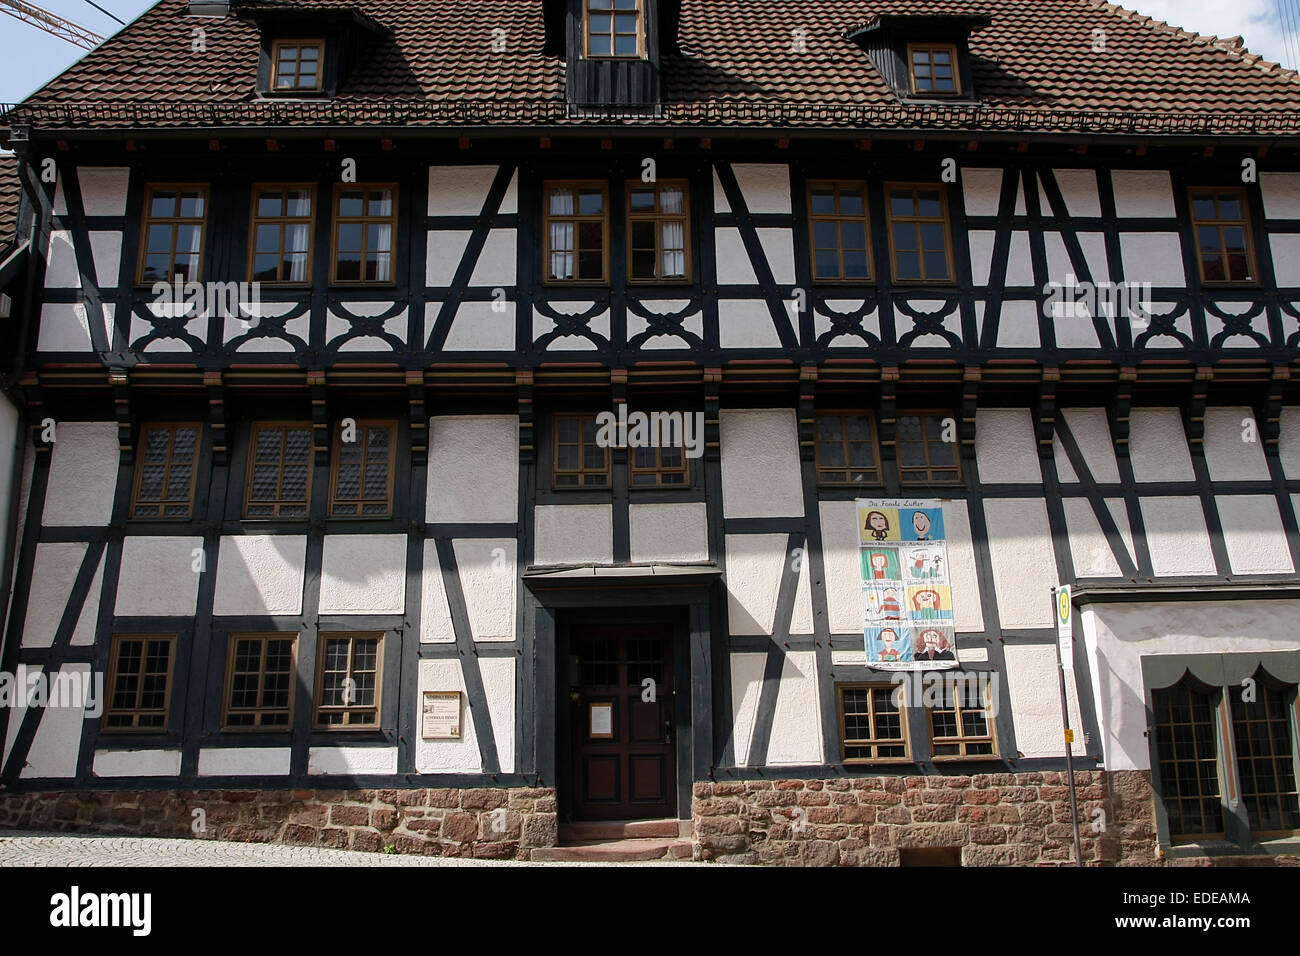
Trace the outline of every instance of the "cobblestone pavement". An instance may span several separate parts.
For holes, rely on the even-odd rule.
[[[563,864],[481,860],[373,853],[275,844],[240,843],[198,840],[75,835],[18,831],[0,831],[0,867],[116,867],[149,866],[199,867],[216,866],[444,866],[595,866],[608,864]],[[642,866],[689,866],[694,864],[678,861],[654,861],[649,863],[615,864]]]

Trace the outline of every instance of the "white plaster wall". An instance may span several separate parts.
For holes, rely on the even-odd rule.
[[[71,230],[56,229],[51,231],[49,245],[46,257],[47,262],[44,283],[46,289],[80,288],[80,279]]]
[[[1175,213],[1172,185],[1168,170],[1111,170],[1117,216],[1125,218],[1173,217]]]
[[[1195,497],[1142,497],[1140,503],[1153,570],[1157,576],[1214,575],[1216,571],[1203,509],[1200,499]]]
[[[470,230],[430,230],[426,237],[426,285],[434,287],[450,287],[464,256],[471,234]]]
[[[430,436],[426,520],[431,523],[515,522],[518,513],[519,439],[518,417],[514,415],[436,416],[430,420]]]
[[[223,536],[220,541],[213,613],[217,615],[296,615],[301,613],[304,582],[307,539],[305,535],[260,534],[251,535]]]
[[[1266,218],[1273,219],[1300,219],[1300,173],[1288,172],[1260,172],[1259,179]]]
[[[767,656],[762,653],[730,653],[730,667],[732,686],[732,731],[735,762],[737,766],[748,766],[747,756],[752,738],[762,686],[762,680]]]
[[[443,351],[475,351],[484,350],[513,351],[516,344],[516,303],[508,300],[500,303],[500,311],[495,311],[496,302],[464,302],[458,308],[443,345]],[[440,304],[426,304],[426,329],[431,331],[439,311]]]
[[[791,213],[789,166],[782,164],[733,164],[731,168],[750,213]]]
[[[791,229],[783,227],[758,227],[756,232],[766,260],[776,283],[787,286],[795,282],[793,240],[793,233]]]
[[[806,557],[801,560],[796,582],[795,595],[795,601],[792,611],[789,633],[793,635],[805,635],[814,633],[811,594],[810,561]]]
[[[405,606],[406,535],[400,534],[325,535],[321,575],[320,614],[402,614]]]
[[[1033,418],[1027,408],[985,408],[977,411],[976,426],[976,458],[980,480],[985,483],[1041,483],[1041,473],[1038,461]]]
[[[1107,770],[1150,769],[1141,658],[1152,654],[1220,654],[1279,651],[1300,652],[1300,638],[1294,624],[1300,616],[1300,601],[1255,599],[1217,602],[1208,601],[1095,604],[1081,607],[1080,620],[1096,680],[1099,723],[1103,735]]]
[[[20,774],[21,778],[67,778],[76,776],[85,710],[84,706],[63,707],[47,706],[44,710],[30,746],[26,762]],[[87,687],[91,677],[91,665],[83,663],[68,663],[60,668],[55,678],[48,678],[51,687],[54,680],[74,675],[79,687]],[[11,739],[5,748],[7,753],[25,714],[25,706],[11,711],[9,717],[9,732]],[[23,672],[23,679],[19,686],[28,687],[26,675],[33,672],[20,667]]]
[[[1121,569],[1110,547],[1090,502],[1085,498],[1068,498],[1063,501],[1074,573],[1078,577],[1121,577]]]
[[[984,630],[984,622],[972,536],[971,537],[968,503],[964,500],[955,499],[943,502],[944,525],[947,536],[948,569],[954,610],[954,624],[957,632],[978,632]]]
[[[202,551],[203,539],[197,536],[129,536],[124,539],[114,613],[119,616],[191,616],[195,615],[200,573],[194,572],[195,550]]]
[[[1263,439],[1251,410],[1247,407],[1218,407],[1205,409],[1204,430],[1204,449],[1210,480],[1215,481],[1254,480],[1268,481],[1270,476],[1263,449]]]
[[[817,765],[822,763],[822,741],[815,652],[810,651],[786,652],[777,696],[767,756],[767,765]]]
[[[88,548],[88,544],[77,542],[40,542],[37,547],[28,596],[22,639],[22,647],[50,647],[52,643]],[[102,585],[103,561],[101,557],[84,604],[79,614],[71,640],[74,646],[87,646],[94,643]]]
[[[470,286],[513,286],[516,280],[517,242],[515,229],[491,229],[474,268],[470,281]]]
[[[1040,336],[1038,307],[1035,302],[1024,300],[1014,300],[1002,302],[998,324],[997,343],[1000,348],[1037,348],[1040,344]],[[983,318],[981,309],[980,321]]]
[[[1121,498],[1109,498],[1104,500],[1115,522],[1122,541],[1135,567],[1137,563],[1137,556],[1128,514],[1127,500]]]
[[[785,548],[788,538],[783,534],[736,534],[726,536],[726,567],[728,602],[728,628],[732,635],[769,635],[773,633],[775,611],[784,562],[787,558]]]
[[[461,736],[460,740],[424,740],[421,735],[416,742],[416,770],[422,773],[476,773],[482,771],[478,734],[465,690],[461,660],[456,658],[420,660],[416,721],[419,726],[424,691],[460,691],[462,695],[462,713]],[[510,773],[515,771],[514,733],[515,725],[515,663],[513,657],[478,659],[483,682],[501,772]]]
[[[40,352],[86,352],[92,349],[88,317],[83,303],[42,303],[37,347]]]
[[[1077,278],[1081,278],[1081,272],[1071,260],[1060,232],[1045,232],[1044,236],[1049,278],[1065,285],[1067,275],[1075,274]],[[1084,259],[1092,276],[1098,279],[1105,279],[1109,275],[1104,233],[1096,232],[1082,232],[1076,234]],[[1066,311],[1062,302],[1062,308],[1058,315],[1063,318],[1070,318],[1082,324],[1085,320],[1079,318],[1078,302],[1073,312]],[[1087,323],[1087,328],[1091,330],[1091,323]]]
[[[111,518],[113,500],[118,474],[119,449],[116,424],[112,422],[58,422],[56,426],[56,439],[52,453],[43,516],[44,526],[106,525]]]
[[[1045,500],[1039,498],[1019,499],[986,499],[984,503],[992,567],[1001,625],[1006,628],[1050,627],[1054,619],[1050,589],[1059,582]]]
[[[1300,234],[1274,233],[1269,237],[1276,282],[1279,287],[1289,287],[1300,286]]]
[[[612,505],[591,504],[587,505],[553,505],[537,506],[535,510],[535,537],[534,560],[537,565],[593,564],[611,564],[613,560],[612,519]]]
[[[1099,483],[1118,483],[1120,479],[1106,410],[1101,408],[1068,408],[1060,411],[1094,480]],[[1061,481],[1078,480],[1059,440],[1054,439],[1054,455]]]
[[[1289,478],[1300,478],[1300,407],[1284,407],[1281,411],[1280,421],[1279,454],[1284,474]]]
[[[213,747],[199,749],[198,776],[288,776],[291,768],[291,747]]]
[[[738,229],[734,227],[717,227],[714,232],[717,282],[724,285],[757,285],[757,280],[749,256]]]
[[[1010,239],[1004,285],[1010,287],[1036,287],[1028,232],[1023,230],[1013,230]]]
[[[972,269],[972,278],[975,286],[986,286],[989,282],[992,265],[992,256],[996,234],[993,230],[969,230],[968,235]]]
[[[325,746],[309,748],[308,773],[315,775],[391,775],[397,773],[397,747],[365,747]]]
[[[122,257],[122,233],[118,231],[89,231],[88,235],[96,282],[101,289],[112,289],[117,287]]]
[[[760,299],[721,299],[717,302],[719,317],[719,341],[722,348],[781,348],[780,338],[766,302]]]
[[[1133,408],[1130,415],[1129,454],[1135,480],[1139,482],[1165,482],[1194,481],[1195,477],[1180,411],[1175,408]]]
[[[795,410],[791,409],[749,410],[723,409],[720,414],[720,445],[724,517],[764,517],[803,515],[802,488]]]
[[[498,167],[491,165],[474,166],[462,165],[458,166],[430,166],[428,178],[429,188],[427,210],[429,216],[478,216],[482,210],[492,183],[498,171]]]
[[[456,641],[450,614],[449,606],[434,539],[426,539],[423,548],[422,596],[421,607],[421,642],[450,643]]]
[[[82,195],[83,213],[88,216],[125,216],[130,167],[78,167],[77,169],[77,176]]]
[[[1292,573],[1294,570],[1277,501],[1273,495],[1222,495],[1215,497],[1231,569],[1233,574],[1265,574]]]
[[[1068,214],[1073,217],[1100,217],[1101,213],[1096,172],[1090,169],[1053,169],[1053,174],[1066,205]],[[1044,204],[1043,209],[1049,208]]]
[[[171,750],[96,750],[93,762],[93,775],[100,777],[145,777],[178,776],[181,768],[182,753],[179,749]]]
[[[859,538],[856,526],[856,509],[853,501],[831,501],[821,500],[819,505],[829,628],[832,633],[847,633],[860,632],[864,625],[861,571],[859,561]],[[945,509],[945,527],[947,527],[948,513]]]
[[[966,216],[992,216],[997,214],[1003,173],[1001,168],[980,168],[969,167],[961,169],[961,178],[963,189]]]
[[[471,631],[474,641],[509,641],[514,639],[516,626],[516,570],[518,542],[512,538],[496,539],[456,539],[452,542]]]
[[[1017,748],[1026,757],[1065,756],[1064,727],[1061,711],[1057,657],[1054,644],[1038,645],[1009,644],[1004,647],[1006,669]],[[1071,725],[1075,738],[1072,750],[1076,757],[1087,753],[1078,700],[1077,681],[1071,680],[1068,669],[1066,675],[1067,699]]]
[[[1149,283],[1155,286],[1183,287],[1186,283],[1180,238],[1177,233],[1147,233],[1121,232],[1119,237],[1126,281],[1133,283]]]
[[[689,503],[651,503],[630,505],[630,555],[633,563],[667,562],[702,562],[708,560],[708,539],[707,506],[704,502]]]

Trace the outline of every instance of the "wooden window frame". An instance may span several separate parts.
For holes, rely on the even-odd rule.
[[[178,634],[136,633],[113,633],[110,641],[109,662],[103,718],[100,727],[101,734],[127,733],[132,734],[162,734],[168,732],[172,691],[175,674],[178,639]],[[147,654],[147,645],[151,642],[162,642],[168,644],[168,658],[163,705],[161,709],[143,708],[139,706]],[[146,646],[141,656],[141,665],[135,676],[139,679],[135,692],[135,707],[119,709],[113,705],[120,668],[121,644],[127,641],[143,641]],[[163,719],[160,726],[139,726],[141,716],[156,715],[160,713]],[[108,717],[125,715],[132,718],[131,726],[109,726]]]
[[[280,39],[273,41],[271,52],[270,79],[268,93],[286,95],[297,93],[322,92],[324,80],[326,46],[324,38],[305,38],[303,39]],[[297,81],[300,74],[298,68],[302,63],[301,50],[313,46],[317,51],[317,59],[316,84],[310,87],[299,85]],[[294,85],[290,87],[281,87],[277,84],[280,77],[280,50],[289,47],[296,48],[299,52],[295,58]]]
[[[806,185],[806,194],[809,228],[809,244],[811,275],[814,283],[825,284],[872,284],[874,280],[874,247],[872,234],[868,183],[864,180],[809,180]],[[861,222],[865,230],[867,275],[863,277],[845,277],[842,222]],[[839,265],[839,276],[825,277],[817,275],[817,263],[816,226],[817,222],[835,222],[837,231],[837,253]],[[860,216],[838,212],[840,201],[840,190],[844,187],[856,187],[862,190],[863,212]],[[813,190],[832,188],[837,212],[833,214],[818,214],[813,212]]]
[[[882,459],[880,450],[878,422],[875,412],[870,410],[836,409],[819,409],[814,412],[813,437],[817,483],[820,487],[854,488],[879,486],[884,483]],[[823,470],[842,470],[847,473],[857,470],[847,463],[849,443],[843,425],[843,420],[850,416],[859,416],[866,417],[868,421],[873,455],[875,463],[870,470],[875,472],[875,480],[860,482],[850,480],[842,481],[825,480],[822,476]],[[832,466],[824,466],[821,459],[822,441],[817,430],[817,419],[824,417],[838,417],[841,421],[841,436],[840,443],[846,454],[846,464],[842,469]]]
[[[151,286],[161,281],[172,284],[175,278],[176,228],[182,225],[198,225],[201,232],[196,275],[184,281],[202,282],[206,249],[207,219],[211,198],[208,184],[198,183],[148,183],[145,189],[135,284],[139,287]],[[151,212],[155,192],[164,191],[183,192],[189,190],[200,191],[202,195],[203,217],[165,216],[154,217]],[[172,237],[169,252],[169,274],[163,279],[147,280],[144,275],[148,252],[149,229],[152,224],[166,224],[172,227]],[[176,208],[179,214],[179,203]]]
[[[242,519],[248,521],[305,521],[310,518],[313,482],[315,474],[315,435],[313,423],[308,421],[270,420],[250,422],[243,500]],[[278,496],[283,487],[285,461],[284,456],[284,439],[282,435],[277,486],[277,498],[271,501],[252,501],[258,435],[261,429],[279,428],[284,430],[306,428],[313,438],[308,452],[305,497],[302,504],[306,512],[302,515],[282,515],[281,510],[286,506],[299,504],[298,500],[288,501]],[[249,515],[249,506],[272,507],[276,513],[270,515]]]
[[[616,33],[610,32],[611,52],[606,54],[592,53],[590,21],[592,15],[591,0],[582,0],[583,15],[582,24],[584,58],[596,60],[635,60],[646,59],[646,34],[647,30],[645,6],[644,0],[636,0],[636,7],[632,10],[615,11],[612,7],[608,12],[612,17],[617,14],[625,15],[634,14],[637,19],[637,50],[635,54],[617,54],[614,50]],[[594,11],[602,15],[607,11]],[[611,31],[615,23],[611,18]]]
[[[966,736],[963,715],[976,709],[968,706],[958,695],[953,697],[953,707],[926,707],[926,725],[931,754],[931,761],[937,763],[972,761],[1000,761],[997,725],[993,702],[989,697],[992,692],[990,683],[976,684],[981,688],[984,698],[982,709],[987,729],[986,736]],[[956,737],[936,737],[934,722],[935,711],[953,711],[960,735]],[[961,751],[956,754],[935,754],[936,746],[957,746]],[[969,753],[967,748],[973,745],[987,745],[991,746],[991,753]]]
[[[845,691],[867,690],[868,704],[867,715],[874,734],[876,723],[875,690],[888,690],[891,694],[904,685],[900,685],[878,681],[850,681],[834,684],[841,760],[843,765],[911,764],[915,762],[911,749],[908,716],[909,702],[904,695],[903,706],[898,708],[900,722],[901,740],[884,738],[855,739],[851,742],[847,736],[847,717],[844,698]],[[873,754],[878,754],[881,747],[896,747],[901,745],[905,754],[900,757],[847,757],[847,750],[851,747],[871,747]]]
[[[203,422],[178,421],[174,422],[145,422],[140,425],[137,442],[136,459],[129,515],[132,521],[193,521],[195,513],[195,492],[200,463],[202,459]],[[176,430],[191,427],[196,433],[188,493],[185,503],[188,510],[186,515],[169,515],[162,513],[169,507],[178,507],[181,502],[164,497],[155,502],[141,502],[139,497],[145,468],[147,464],[145,454],[149,431],[167,431],[169,435],[166,459],[163,463],[163,484],[164,494],[170,483]],[[146,507],[156,507],[159,513],[154,515],[140,515],[135,512],[142,505]]]
[[[937,465],[931,460],[930,449],[930,440],[924,435],[924,422],[922,428],[923,445],[926,455],[925,476],[916,476],[923,466],[908,466],[903,464],[901,454],[897,453],[899,441],[897,433],[897,422],[904,417],[938,417],[942,419],[950,419],[959,424],[961,420],[956,410],[930,409],[905,409],[895,410],[895,458],[900,484],[926,484],[944,486],[954,486],[964,484],[960,435],[954,443],[954,464],[950,466],[941,464]],[[933,477],[936,470],[956,470],[956,476],[950,479]]]
[[[291,733],[293,729],[293,717],[297,683],[296,679],[298,659],[298,631],[279,632],[232,633],[228,634],[226,667],[222,698],[222,732],[237,733]],[[235,708],[232,701],[237,646],[239,642],[256,640],[261,643],[257,675],[257,696],[260,702],[265,691],[267,649],[271,640],[287,640],[291,643],[290,662],[290,683],[287,706],[283,708],[259,705],[251,708]],[[253,725],[231,725],[230,716],[250,714],[254,717]],[[286,724],[263,724],[262,720],[270,713],[286,714]]]
[[[382,711],[385,644],[385,633],[381,631],[322,631],[318,632],[312,718],[313,730],[323,732],[371,731],[382,729],[383,715]],[[326,706],[322,702],[326,657],[326,645],[329,640],[349,640],[348,667],[346,673],[350,678],[354,671],[356,641],[364,640],[376,640],[375,695],[374,703],[370,705],[347,704]],[[365,724],[353,723],[333,724],[323,723],[320,718],[323,710],[347,714],[357,710],[368,711],[373,709],[375,715],[374,722]]]
[[[365,505],[379,503],[377,498],[340,499],[338,495],[338,482],[339,470],[342,463],[342,429],[336,425],[331,459],[330,492],[328,517],[343,520],[383,520],[393,518],[396,457],[396,447],[398,435],[398,424],[396,420],[356,420],[356,426],[359,442],[362,446],[362,456],[360,464],[364,481],[365,466],[370,460],[366,454],[368,446],[365,440],[366,429],[388,428],[389,433],[386,492],[384,502],[386,510],[382,515],[362,513]],[[356,504],[358,511],[356,515],[336,513],[336,507],[341,504]]]
[[[1234,696],[1229,704],[1226,691],[1221,698],[1221,705],[1225,710],[1232,738],[1231,754],[1232,762],[1231,771],[1235,776],[1236,792],[1250,826],[1249,833],[1252,841],[1286,839],[1300,837],[1300,827],[1289,829],[1271,829],[1257,828],[1248,805],[1241,765],[1243,757],[1237,737],[1238,716],[1233,713],[1233,705],[1241,703],[1240,697]],[[1291,759],[1293,768],[1300,768],[1300,686],[1275,680],[1265,671],[1256,673],[1254,678],[1258,689],[1271,691],[1278,695],[1291,745]],[[1267,796],[1280,797],[1286,794],[1276,789]],[[1275,765],[1281,758],[1271,755]],[[1262,722],[1255,720],[1246,720],[1248,724]],[[1256,757],[1253,751],[1247,757]]]
[[[888,182],[883,185],[883,194],[890,255],[891,280],[895,285],[918,286],[935,285],[950,286],[956,284],[953,235],[946,187],[942,184],[905,182]],[[897,221],[915,224],[932,223],[941,223],[944,237],[947,278],[935,279],[927,277],[900,279],[898,275],[898,257],[894,236],[894,226]],[[907,189],[912,191],[914,204],[917,190],[935,191],[940,196],[941,217],[924,217],[916,215],[897,216],[892,212],[891,191]],[[924,272],[924,248],[918,250],[919,263]]]
[[[316,225],[318,210],[317,188],[315,184],[302,182],[286,183],[260,182],[252,184],[251,195],[249,236],[246,267],[247,280],[276,288],[303,288],[311,286],[314,269],[314,260],[317,249]],[[283,264],[285,252],[284,243],[284,226],[307,224],[308,246],[306,250],[305,278],[301,280],[255,279],[256,245],[257,229],[260,224],[274,224],[280,226],[279,262]],[[311,210],[309,216],[259,216],[258,211],[258,195],[260,191],[279,190],[282,200],[287,190],[307,190],[310,196]]]
[[[962,79],[960,74],[959,53],[956,44],[946,43],[908,43],[906,50],[906,59],[911,95],[915,98],[946,98],[959,97],[963,95]],[[913,51],[923,51],[927,53],[932,74],[930,80],[934,80],[933,73],[934,65],[933,54],[940,51],[949,53],[954,90],[918,90]]]
[[[582,422],[588,419],[595,419],[598,413],[592,412],[557,412],[552,415],[551,432],[552,489],[557,491],[608,490],[612,489],[612,455],[609,446],[603,449],[605,460],[604,468],[600,470],[586,468],[583,462],[586,456],[582,454],[585,444],[581,437],[583,433]],[[580,424],[579,465],[576,470],[560,469],[558,463],[559,437],[560,423],[565,420],[578,420]],[[606,481],[601,485],[584,484],[583,479],[588,475],[603,475]],[[576,484],[568,485],[559,485],[558,478],[562,475],[576,475],[580,481]]]
[[[608,285],[610,281],[610,199],[608,182],[599,180],[545,180],[542,186],[543,220],[543,241],[542,278],[543,284],[557,286]],[[602,195],[602,212],[600,216],[573,214],[551,214],[550,209],[550,190],[558,185],[574,188],[576,198],[580,189],[600,187]],[[577,277],[579,252],[577,223],[598,221],[602,223],[602,276],[598,279]],[[550,242],[550,226],[553,221],[574,223],[574,278],[550,278],[551,247]]]
[[[332,192],[330,262],[330,281],[332,285],[352,287],[384,287],[396,285],[397,280],[397,260],[399,205],[399,185],[395,183],[336,183]],[[357,224],[362,225],[361,271],[364,276],[367,250],[366,245],[367,225],[388,224],[391,230],[390,267],[390,279],[368,279],[342,280],[338,278],[339,254],[338,238],[340,225]],[[342,216],[339,211],[340,194],[345,191],[359,189],[366,193],[372,190],[391,190],[391,215],[386,217],[363,214],[359,216]]]
[[[1198,273],[1202,285],[1213,288],[1234,287],[1256,287],[1260,285],[1258,262],[1252,228],[1248,193],[1244,186],[1196,186],[1188,188],[1188,210],[1196,253]],[[1247,278],[1207,279],[1205,275],[1205,257],[1202,251],[1199,231],[1201,227],[1216,228],[1222,245],[1225,228],[1241,227],[1245,235],[1247,264],[1250,274]],[[1214,194],[1215,210],[1218,214],[1218,194],[1232,193],[1237,195],[1242,213],[1241,219],[1221,219],[1199,220],[1195,214],[1196,194],[1207,192]],[[1228,256],[1226,251],[1219,256],[1226,268],[1228,264]]]
[[[664,466],[662,461],[664,446],[653,446],[648,449],[654,452],[656,464],[652,467],[639,467],[636,462],[636,448],[628,448],[629,491],[641,489],[685,490],[691,488],[691,475],[690,462],[684,442],[681,446],[682,454],[682,466],[678,468]],[[638,475],[652,475],[656,477],[654,483],[637,483],[635,480]],[[682,475],[681,482],[663,482],[665,475]]]
[[[627,263],[628,283],[636,285],[674,285],[689,284],[693,282],[693,266],[690,191],[690,181],[685,179],[664,179],[649,184],[638,180],[628,180],[625,185],[624,203],[627,241],[625,259]],[[632,235],[634,223],[647,221],[655,224],[655,278],[633,277],[632,270],[633,240]],[[683,251],[685,267],[684,276],[660,276],[662,268],[662,223],[679,220],[683,227]],[[681,213],[643,212],[633,212],[631,205],[632,193],[634,189],[654,188],[657,208],[660,204],[660,190],[664,187],[675,187],[681,190],[683,198],[683,209]]]
[[[1163,813],[1171,845],[1197,843],[1209,840],[1226,840],[1229,812],[1223,803],[1227,781],[1224,774],[1236,772],[1225,759],[1225,749],[1232,756],[1227,744],[1227,736],[1231,731],[1230,719],[1225,713],[1222,688],[1207,686],[1188,676],[1174,684],[1151,691],[1151,722],[1148,728],[1153,754],[1154,779],[1160,781],[1155,797]],[[1214,736],[1214,759],[1218,792],[1211,796],[1219,802],[1220,819],[1225,829],[1193,833],[1173,833],[1165,803],[1165,793],[1171,781],[1167,780],[1160,768],[1159,749],[1159,730],[1163,725],[1156,720],[1156,694],[1186,693],[1189,689],[1208,698],[1211,730]],[[1182,792],[1175,787],[1174,798],[1183,798]],[[1204,794],[1197,794],[1197,799],[1206,800],[1211,798]]]

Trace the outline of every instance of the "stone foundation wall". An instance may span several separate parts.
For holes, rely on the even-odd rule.
[[[903,851],[915,848],[959,848],[963,866],[1070,865],[1074,857],[1067,776],[1059,771],[955,776],[862,777],[819,780],[782,779],[695,783],[693,804],[698,860],[795,866],[898,866]],[[1300,864],[1296,857],[1199,857],[1191,860],[1158,857],[1153,791],[1147,771],[1080,771],[1074,775],[1080,812],[1082,857],[1088,866]]]
[[[0,794],[0,826],[38,830],[73,831],[252,842],[273,842],[364,851],[498,859],[527,859],[532,848],[554,846],[557,841],[556,793],[552,788],[470,789],[104,791],[18,793]]]

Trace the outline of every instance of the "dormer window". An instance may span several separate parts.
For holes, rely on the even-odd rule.
[[[913,96],[959,96],[962,91],[957,69],[957,48],[951,44],[909,44],[907,50]]]
[[[586,39],[586,55],[591,58],[641,58],[644,54],[644,18],[642,6],[643,0],[584,0],[584,31]]]
[[[283,40],[274,42],[272,61],[272,89],[277,92],[314,92],[322,89],[324,50],[324,40]]]

